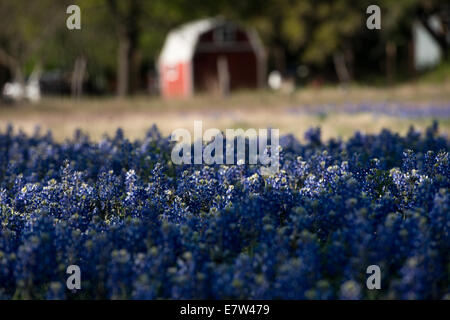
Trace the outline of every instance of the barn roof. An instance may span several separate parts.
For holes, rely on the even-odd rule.
[[[183,25],[171,31],[166,38],[163,48],[160,54],[158,63],[170,64],[174,64],[191,60],[194,54],[197,42],[201,35],[227,22],[224,18],[217,17],[215,18],[208,18],[194,21]],[[256,54],[262,58],[265,56],[265,50],[255,30],[246,28],[246,32],[249,37],[250,42]]]
[[[183,25],[169,33],[167,37],[159,58],[159,62],[162,63],[173,64],[182,61],[187,61],[191,59],[194,53],[196,44],[199,37],[204,33],[210,30],[219,24],[223,23],[223,19],[219,18],[206,18],[208,19],[197,20]]]

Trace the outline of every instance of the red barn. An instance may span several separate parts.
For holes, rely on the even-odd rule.
[[[257,34],[254,30],[244,28],[232,22],[219,18],[210,18],[189,23],[171,31],[167,37],[158,61],[159,77],[161,92],[164,97],[189,97],[195,92],[205,92],[225,94],[236,89],[250,89],[262,87],[265,81],[266,66],[265,51]]]

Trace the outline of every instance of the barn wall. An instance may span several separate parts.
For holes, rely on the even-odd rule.
[[[221,57],[227,59],[230,81],[230,90],[245,89],[253,89],[259,87],[258,70],[258,58],[251,45],[245,30],[236,29],[234,41],[226,42],[216,42],[214,38],[215,29],[207,32],[200,37],[196,49],[193,60],[193,70],[194,86],[196,91],[205,92],[216,92],[220,91],[219,84],[218,66],[218,61]]]
[[[224,52],[199,53],[195,54],[193,62],[194,82],[195,91],[211,92],[215,92],[219,91],[219,78],[217,65],[218,63],[219,57],[226,57],[228,65],[230,80],[230,90],[258,88],[258,81],[257,62],[255,54],[252,52]]]
[[[185,97],[190,96],[192,92],[191,87],[191,76],[190,63],[186,62],[181,62],[174,65],[164,65],[159,69],[162,70],[161,77],[161,85],[162,93],[164,97]]]

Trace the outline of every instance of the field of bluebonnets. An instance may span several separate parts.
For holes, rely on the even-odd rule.
[[[81,132],[65,142],[55,142],[50,134],[29,135],[2,127],[0,137],[0,297],[4,299],[52,298],[93,299],[223,298],[288,299],[439,299],[450,297],[450,195],[449,138],[440,135],[436,124],[421,133],[412,129],[404,136],[385,130],[375,135],[356,133],[345,142],[337,139],[322,142],[319,127],[305,133],[306,143],[301,143],[291,136],[281,137],[281,170],[275,176],[260,176],[258,166],[243,165],[215,166],[173,165],[170,159],[172,143],[153,126],[144,139],[131,142],[119,130],[115,136],[95,142]],[[66,290],[66,267],[73,264],[81,266],[82,289],[76,292]],[[381,290],[368,290],[366,268],[374,264],[381,267]]]

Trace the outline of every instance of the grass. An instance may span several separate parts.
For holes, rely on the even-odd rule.
[[[446,61],[442,63],[438,66],[438,67],[425,73],[425,74],[421,75],[420,80],[421,83],[441,83],[450,81],[450,61]]]
[[[60,141],[72,136],[76,128],[80,128],[90,134],[95,140],[99,140],[105,133],[112,134],[121,126],[130,139],[140,138],[153,123],[157,124],[163,134],[167,135],[176,128],[185,128],[192,131],[194,120],[204,120],[204,128],[215,127],[220,129],[231,128],[279,128],[281,133],[292,133],[299,138],[303,138],[303,133],[311,126],[321,126],[324,138],[337,137],[348,138],[356,130],[368,133],[375,133],[386,127],[400,133],[405,133],[411,124],[422,130],[433,121],[431,117],[417,119],[401,118],[371,113],[350,113],[340,112],[342,106],[347,104],[370,103],[374,104],[387,103],[394,105],[398,103],[407,104],[412,108],[420,108],[429,104],[438,103],[450,106],[450,80],[439,83],[416,83],[383,88],[352,86],[344,90],[338,87],[310,88],[302,88],[291,94],[284,94],[267,91],[247,92],[239,92],[227,98],[199,95],[190,99],[166,100],[154,97],[140,96],[127,99],[105,98],[84,98],[80,100],[65,98],[45,98],[36,105],[27,104],[10,106],[0,106],[0,130],[3,130],[8,123],[12,123],[15,127],[29,133],[33,132],[36,126],[40,126],[42,130],[52,130],[55,138]],[[443,133],[450,134],[450,119],[438,119]],[[330,113],[314,112],[314,106],[332,105]],[[309,112],[292,112],[292,109],[302,111],[306,106]]]

